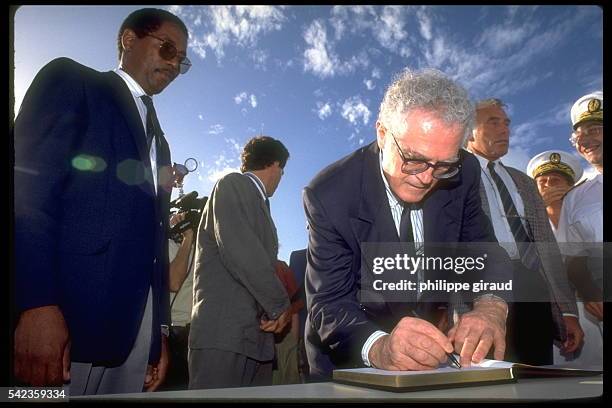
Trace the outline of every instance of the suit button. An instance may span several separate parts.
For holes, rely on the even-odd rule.
[[[155,257],[153,262],[155,263],[153,264],[156,264],[157,260]]]

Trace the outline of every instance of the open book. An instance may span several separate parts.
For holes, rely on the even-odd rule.
[[[485,359],[480,363],[458,369],[447,365],[443,365],[434,370],[420,371],[390,371],[373,368],[344,369],[333,371],[333,381],[353,385],[357,385],[399,392],[406,391],[479,385],[515,382],[517,378],[534,377],[581,376],[589,376],[601,374],[603,370],[593,369],[579,369],[556,366],[535,366],[496,360]]]

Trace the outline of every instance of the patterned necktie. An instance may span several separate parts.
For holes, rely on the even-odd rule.
[[[156,135],[158,137],[162,137],[164,133],[161,129],[151,97],[147,95],[140,96],[147,109],[146,122],[146,130],[147,146],[150,151],[151,145]]]
[[[496,185],[503,205],[507,220],[518,248],[522,263],[526,267],[531,270],[539,271],[539,258],[532,240],[527,233],[508,190],[504,182],[494,169],[495,163],[490,161],[487,166],[492,178]]]

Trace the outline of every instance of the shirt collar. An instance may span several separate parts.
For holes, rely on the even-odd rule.
[[[489,162],[489,160],[468,149],[477,159],[482,169],[486,169]],[[501,159],[495,159],[497,160],[492,160],[496,167],[501,164]]]
[[[128,88],[135,98],[139,98],[142,96],[146,95],[143,89],[129,74],[120,67],[118,67],[113,71],[122,78],[128,87]]]
[[[247,172],[242,173],[249,176],[252,180],[256,181],[256,183],[265,201],[266,197],[267,199],[267,194],[266,189],[264,184],[259,177],[255,174],[251,172],[247,171]]]

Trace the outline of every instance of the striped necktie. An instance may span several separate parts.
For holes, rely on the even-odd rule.
[[[529,269],[538,271],[540,266],[538,254],[532,240],[525,229],[511,196],[504,182],[494,169],[495,163],[490,161],[487,165],[492,178],[496,185],[501,199],[509,226],[516,242],[523,265]]]

